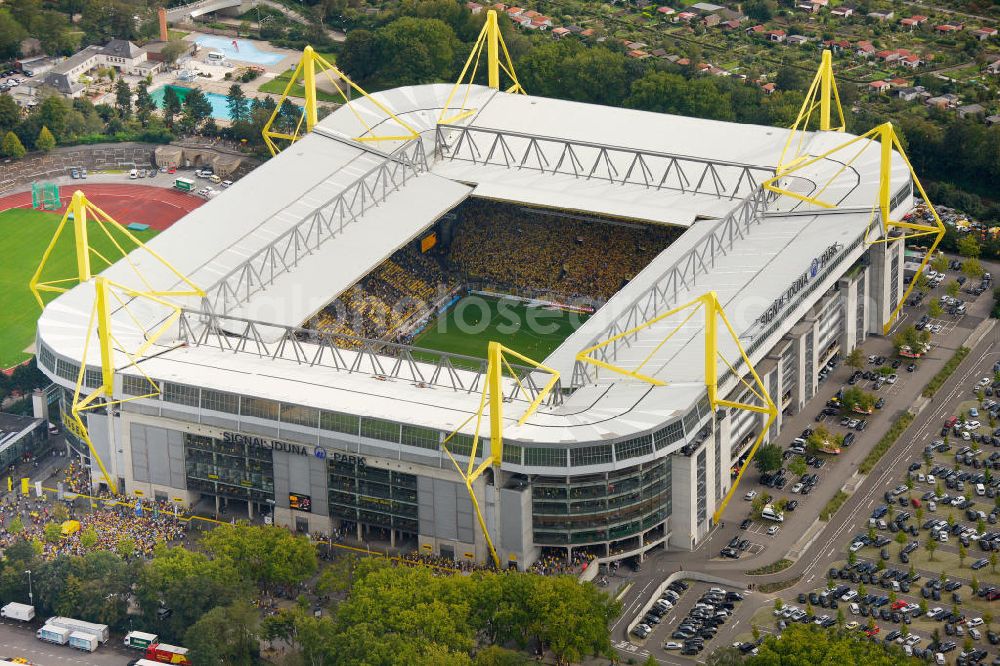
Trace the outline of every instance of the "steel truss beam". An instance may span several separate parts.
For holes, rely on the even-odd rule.
[[[203,346],[263,358],[290,361],[300,365],[323,367],[350,374],[362,374],[385,380],[404,381],[425,388],[442,388],[471,394],[481,390],[488,372],[487,360],[400,344],[205,312],[185,309],[179,314],[178,329],[179,339],[189,346]],[[539,385],[535,367],[512,364],[507,367],[515,380],[504,396],[505,401],[535,403],[541,394],[551,407],[562,403],[561,389],[549,392]]]
[[[295,268],[301,260],[319,250],[322,244],[342,233],[345,227],[360,220],[367,211],[383,202],[388,196],[402,187],[411,179],[427,171],[426,157],[422,142],[418,139],[405,143],[389,157],[345,188],[334,197],[308,214],[299,222],[232,270],[208,290],[203,301],[203,308],[224,315],[273,284],[278,276]]]
[[[614,337],[580,351],[576,356],[577,362],[596,365],[616,373],[658,386],[666,386],[668,382],[641,373],[644,367],[661,347],[689,321],[699,310],[703,310],[705,319],[704,372],[708,399],[713,411],[722,408],[744,410],[766,415],[767,419],[747,457],[746,461],[725,497],[715,511],[713,519],[718,520],[735,491],[744,473],[749,466],[755,453],[777,415],[777,408],[741,344],[739,336],[730,323],[715,291],[710,291],[685,304],[675,307],[639,324],[634,328],[620,333]],[[612,345],[616,338],[625,338],[685,311],[689,313],[663,339],[636,368],[628,369],[602,361],[592,354],[600,349]],[[719,396],[718,362],[720,358],[740,384],[756,399],[756,403],[752,403],[726,399]],[[739,357],[736,364],[742,361],[753,382],[747,381],[721,353],[718,346],[719,326],[720,321],[737,347]]]
[[[609,344],[595,348],[593,352],[601,363],[615,364],[619,351],[629,347],[641,329],[640,325],[673,306],[680,296],[697,288],[697,278],[714,268],[717,258],[726,255],[761,222],[770,202],[776,197],[759,186],[723,218],[707,234],[685,253],[652,285],[638,294],[613,322],[594,336],[587,347],[592,347],[602,340],[610,340]],[[597,380],[600,364],[588,364],[577,360],[570,385],[575,389]]]
[[[713,160],[578,141],[480,127],[437,124],[435,136],[435,156],[442,160],[470,162],[477,165],[496,166],[519,170],[526,169],[546,174],[568,175],[586,180],[599,180],[622,185],[636,185],[655,190],[673,190],[688,194],[700,194],[733,200],[751,193],[765,180],[775,175],[775,169],[770,167]]]

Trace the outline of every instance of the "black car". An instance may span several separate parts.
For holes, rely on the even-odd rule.
[[[748,518],[742,521],[739,526],[740,531],[741,530],[745,530],[749,528],[752,524],[752,520]]]

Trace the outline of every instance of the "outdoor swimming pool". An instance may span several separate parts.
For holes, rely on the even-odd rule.
[[[263,65],[270,65],[278,63],[285,58],[284,54],[265,52],[257,48],[254,42],[246,40],[235,40],[238,45],[234,47],[232,38],[207,35],[202,35],[195,39],[196,43],[203,48],[224,53],[228,59],[241,62],[246,62]]]
[[[202,91],[212,107],[211,116],[216,119],[226,120],[230,120],[230,118],[226,96],[221,94]],[[150,95],[159,109],[163,109],[163,104],[166,88],[171,87],[182,101],[193,88],[168,84],[150,91]]]

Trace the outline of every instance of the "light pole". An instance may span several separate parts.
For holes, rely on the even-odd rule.
[[[28,575],[29,593],[29,601],[32,606],[33,604],[33,596],[31,580],[31,570],[27,570],[24,572]]]

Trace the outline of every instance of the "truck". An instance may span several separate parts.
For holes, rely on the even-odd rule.
[[[69,646],[78,649],[88,652],[93,652],[99,647],[99,641],[97,637],[88,633],[80,631],[73,631],[69,637]]]
[[[68,641],[72,631],[68,628],[47,624],[40,629],[36,633],[37,638],[44,641],[61,645],[65,645]]]
[[[31,621],[35,616],[35,611],[32,605],[15,602],[11,602],[0,608],[0,617],[18,620],[24,622]]]
[[[151,644],[156,643],[158,639],[158,635],[137,631],[131,631],[124,637],[124,644],[126,647],[140,649],[145,651]]]
[[[190,192],[195,189],[196,183],[189,179],[181,177],[177,177],[174,182],[174,188],[186,192]]]
[[[178,664],[182,666],[191,666],[191,662],[187,655],[189,649],[162,643],[154,643],[147,648],[144,656],[147,659],[162,663],[174,664]]]
[[[87,633],[96,637],[101,643],[105,643],[109,639],[110,633],[107,625],[91,623],[71,618],[61,617],[51,617],[46,624],[68,629],[72,632],[79,631]]]

